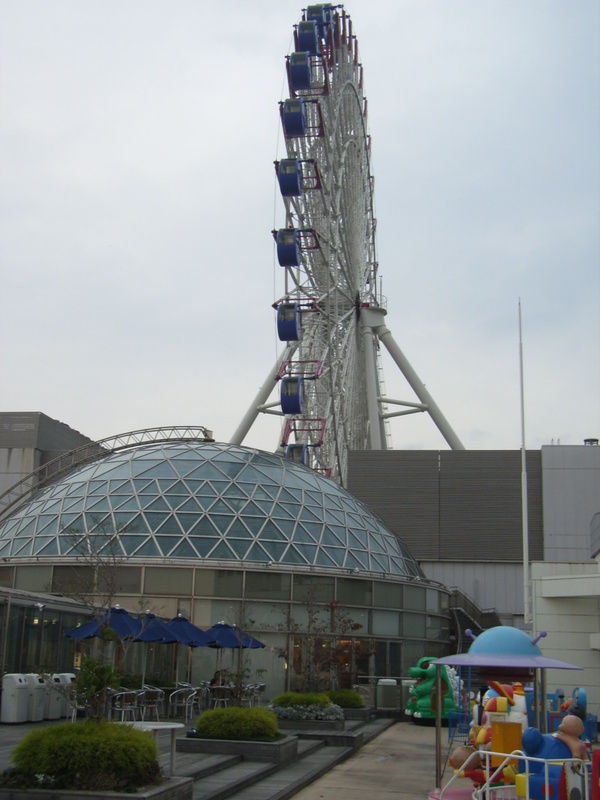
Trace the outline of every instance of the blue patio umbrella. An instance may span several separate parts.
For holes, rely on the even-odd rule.
[[[140,642],[169,644],[170,643],[187,643],[179,633],[168,626],[167,622],[149,612],[146,612],[140,617],[141,625],[140,631],[134,640]]]
[[[196,626],[191,623],[188,619],[181,614],[179,614],[167,622],[165,626],[176,638],[179,643],[192,647],[208,646],[212,643],[212,639],[206,633]]]
[[[112,631],[119,640],[134,640],[141,630],[141,623],[139,619],[118,605],[102,612],[99,616],[76,628],[66,632],[65,636],[72,639],[105,638],[106,629]]]
[[[251,649],[264,648],[265,644],[256,639],[235,626],[230,625],[224,622],[218,622],[206,631],[206,635],[210,638],[209,646],[216,648],[232,648]]]

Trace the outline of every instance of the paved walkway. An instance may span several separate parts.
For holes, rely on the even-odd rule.
[[[336,766],[325,775],[295,795],[293,800],[383,800],[424,800],[435,783],[435,732],[433,727],[416,725],[410,722],[400,722],[385,731],[363,747],[356,755]],[[442,746],[447,747],[447,730],[442,731]]]

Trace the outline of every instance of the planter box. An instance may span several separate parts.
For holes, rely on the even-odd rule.
[[[345,720],[302,720],[278,719],[277,722],[280,729],[304,731],[304,730],[319,731],[345,730]]]
[[[294,760],[297,756],[297,749],[298,739],[294,736],[286,736],[285,738],[272,742],[267,742],[248,740],[234,740],[208,739],[192,737],[176,739],[176,748],[178,752],[197,753],[213,753],[232,755],[240,755],[247,759],[252,760],[280,763],[284,763]]]
[[[132,800],[133,797],[137,800],[192,800],[193,794],[193,782],[192,778],[173,777],[153,787],[143,787],[134,793],[114,792],[103,790],[93,791],[42,789],[26,789],[0,788],[0,800]]]
[[[374,708],[351,708],[343,709],[344,713],[345,720],[356,720],[365,721],[375,717],[376,716],[376,712]]]

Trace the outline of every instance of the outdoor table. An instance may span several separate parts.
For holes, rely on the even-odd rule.
[[[169,776],[174,775],[176,751],[176,731],[185,728],[185,724],[176,722],[142,721],[134,721],[136,722],[126,723],[139,730],[152,732],[156,742],[159,731],[171,731],[170,763]]]

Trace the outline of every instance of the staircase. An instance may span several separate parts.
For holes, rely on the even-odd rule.
[[[286,800],[336,765],[355,753],[361,747],[395,722],[395,720],[386,718],[372,718],[365,721],[347,721],[345,731],[315,731],[289,732],[298,736],[298,756],[294,761],[281,764],[247,760],[240,756],[178,753],[176,774],[194,779],[193,800]],[[168,753],[161,755],[161,767],[166,768],[168,764]]]

